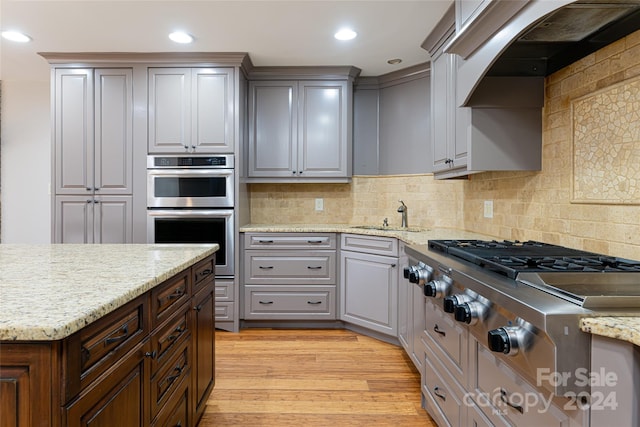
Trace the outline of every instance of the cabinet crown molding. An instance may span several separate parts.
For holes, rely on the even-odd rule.
[[[343,80],[348,79],[352,81],[359,76],[361,69],[353,66],[263,66],[261,67],[254,67],[249,72],[249,80],[313,80],[317,79],[328,80]]]

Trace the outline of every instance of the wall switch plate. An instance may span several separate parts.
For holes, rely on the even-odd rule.
[[[323,198],[316,198],[315,201],[315,210],[318,211],[323,211],[324,207],[324,202]]]
[[[493,201],[491,200],[487,200],[489,201],[484,201],[484,217],[487,218],[493,218]]]

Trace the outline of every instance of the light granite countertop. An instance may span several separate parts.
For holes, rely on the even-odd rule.
[[[404,231],[392,228],[384,230],[361,228],[363,226],[348,224],[250,224],[240,227],[240,232],[323,232],[350,233],[379,236],[395,237],[411,245],[426,245],[428,240],[443,239],[460,239],[503,240],[499,238],[457,229],[439,228],[430,229],[424,228],[413,231]],[[581,319],[580,326],[583,331],[589,333],[613,338],[630,342],[640,346],[640,317],[592,317]]]
[[[415,245],[426,245],[428,240],[441,239],[479,239],[486,240],[499,239],[496,237],[457,229],[443,228],[423,228],[409,227],[409,230],[416,230],[414,231],[406,231],[392,227],[383,230],[368,228],[361,228],[370,226],[343,224],[281,224],[277,225],[269,224],[249,224],[240,227],[240,232],[314,232],[349,233],[378,236],[393,237],[397,238],[408,244]]]
[[[588,333],[625,341],[635,344],[636,346],[640,346],[640,317],[592,317],[581,319],[580,324],[581,330]]]
[[[27,245],[0,244],[0,341],[33,341],[62,339],[137,297],[173,275],[217,251],[218,245],[183,244],[169,245],[137,244],[73,244]]]

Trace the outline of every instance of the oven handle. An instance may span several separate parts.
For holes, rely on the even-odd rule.
[[[147,208],[147,215],[153,217],[166,217],[170,218],[191,217],[231,217],[234,213],[233,209],[179,209],[181,208],[173,209],[169,209],[163,208],[159,209],[151,208]]]

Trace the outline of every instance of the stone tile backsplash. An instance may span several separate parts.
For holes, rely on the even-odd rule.
[[[459,228],[504,239],[537,240],[633,259],[640,259],[640,207],[634,199],[618,205],[614,199],[603,203],[573,203],[574,158],[573,135],[573,121],[589,120],[585,117],[571,118],[571,105],[577,99],[592,99],[588,95],[640,76],[640,32],[636,32],[547,77],[545,87],[545,105],[543,111],[543,164],[541,172],[489,172],[471,175],[468,180],[434,180],[431,174],[381,177],[355,176],[351,184],[251,184],[251,222],[256,223],[326,223],[381,224],[386,216],[391,225],[400,225],[399,199],[408,205],[409,226]],[[483,217],[484,200],[493,200],[493,218]],[[315,198],[324,198],[324,212],[314,211]],[[640,154],[635,150],[628,161],[640,165]],[[581,162],[592,168],[602,167],[599,162]],[[639,109],[636,104],[621,107]],[[605,145],[603,153],[612,155]],[[594,176],[599,171],[589,170]]]

